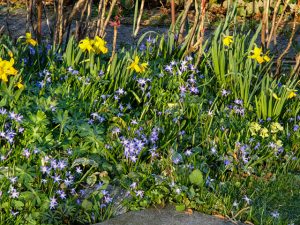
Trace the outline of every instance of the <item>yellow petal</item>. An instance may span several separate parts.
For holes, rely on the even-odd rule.
[[[259,56],[260,56],[262,52],[262,48],[255,47],[253,51],[254,55]]]
[[[8,55],[12,58],[13,57],[13,53],[10,51],[9,50]]]
[[[280,100],[280,98],[276,95],[278,94],[274,93],[272,95],[276,100]]]
[[[264,55],[263,58],[267,63],[268,61],[269,63],[270,59],[268,55]]]
[[[137,56],[136,55],[134,61],[137,65],[139,62],[139,57]]]
[[[264,61],[263,57],[259,56],[258,56],[255,58],[259,64],[263,63]]]
[[[26,38],[27,39],[31,39],[32,37],[31,33],[27,33],[25,34]]]
[[[24,85],[20,82],[19,82],[15,85],[20,89],[24,88]]]
[[[139,73],[140,71],[141,73],[141,68],[136,64],[134,66],[135,71]]]
[[[223,43],[225,46],[229,46],[233,41],[233,36],[225,36],[223,39]]]
[[[295,92],[293,91],[291,92],[290,92],[287,98],[289,99],[297,96]]]

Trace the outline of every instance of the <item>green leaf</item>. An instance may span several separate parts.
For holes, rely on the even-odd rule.
[[[14,202],[13,200],[14,207],[18,210],[22,210],[24,206],[24,203],[21,201],[15,200]]]
[[[97,176],[95,174],[91,174],[93,175],[87,177],[87,184],[91,186],[92,186],[96,183],[97,179]]]
[[[194,184],[198,186],[203,186],[204,183],[203,176],[202,172],[198,169],[196,169],[189,175],[189,179],[192,184]]]
[[[184,211],[185,209],[185,205],[181,204],[182,205],[176,205],[175,207],[176,211]]]
[[[3,203],[2,203],[0,208],[3,209],[9,209],[10,207],[9,202],[5,202]]]
[[[84,201],[83,199],[82,206],[85,210],[91,210],[93,206],[93,204],[89,201],[86,199]]]
[[[72,165],[72,169],[73,168],[79,165],[85,166],[89,165],[94,167],[98,167],[98,163],[96,161],[86,158],[79,158],[75,160],[74,161]]]

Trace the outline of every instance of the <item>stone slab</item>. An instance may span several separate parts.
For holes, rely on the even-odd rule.
[[[232,223],[228,221],[222,220],[213,216],[202,214],[203,213],[194,212],[190,215],[186,214],[183,212],[177,212],[174,207],[170,206],[164,208],[152,208],[144,210],[138,211],[132,211],[108,220],[104,222],[96,224],[94,225],[232,225]]]

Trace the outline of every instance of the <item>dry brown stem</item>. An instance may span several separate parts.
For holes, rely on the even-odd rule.
[[[282,0],[277,0],[277,2],[274,9],[272,21],[272,24],[269,36],[267,40],[267,44],[266,45],[267,49],[268,49],[273,36],[273,34],[275,30],[275,24],[277,16],[278,11],[281,1]]]
[[[63,4],[64,0],[58,0],[57,11],[56,28],[54,38],[54,43],[60,45],[62,43],[64,23],[63,16]]]
[[[294,67],[292,71],[292,75],[296,76],[297,78],[299,76],[300,72],[300,53],[298,53],[298,55],[296,57],[296,62]]]
[[[188,13],[189,10],[193,1],[194,0],[188,0],[185,4],[183,13],[180,23],[180,29],[179,34],[178,41],[180,44],[183,40],[184,27],[187,19]]]
[[[105,31],[107,26],[112,14],[114,8],[116,4],[117,0],[112,0],[109,11],[104,22],[103,26],[101,27],[101,31],[100,36],[104,38],[106,35]]]
[[[287,7],[290,0],[286,0],[281,14],[279,18],[276,23],[274,30],[277,31],[278,31],[279,25],[280,25],[282,21]],[[274,43],[276,46],[276,36],[277,38],[276,32],[274,32]]]
[[[133,34],[133,37],[136,37],[138,33],[140,28],[140,24],[143,12],[145,0],[142,0],[141,3],[140,8],[139,15],[137,19],[136,28]]]
[[[43,4],[42,0],[37,0],[36,4],[37,6],[37,38],[39,42],[41,41],[42,33],[42,16]]]
[[[276,61],[276,68],[275,77],[279,77],[280,71],[281,73],[282,60],[284,57],[288,52],[292,44],[293,39],[295,35],[296,30],[296,26],[297,20],[296,21],[297,15],[297,10],[295,10],[294,20],[293,22],[292,31],[288,44],[285,49],[282,53],[278,58]]]
[[[176,14],[175,9],[175,4],[174,0],[171,0],[171,11],[172,25],[172,31],[174,34],[175,30],[175,25],[176,21],[175,14]]]

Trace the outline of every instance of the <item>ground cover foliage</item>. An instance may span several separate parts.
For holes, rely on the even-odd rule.
[[[234,26],[229,31],[229,25],[234,19],[232,13],[216,30],[212,38],[203,45],[204,51],[200,60],[195,54],[186,54],[187,43],[177,44],[175,35],[171,32],[165,36],[150,32],[141,37],[137,47],[130,50],[120,50],[111,57],[104,40],[98,37],[77,42],[71,37],[65,50],[45,44],[38,44],[29,33],[14,43],[7,37],[1,37],[0,62],[1,95],[0,106],[0,157],[0,224],[90,224],[102,221],[121,211],[141,209],[153,205],[175,204],[177,210],[190,212],[194,210],[226,217],[233,221],[247,221],[256,224],[300,224],[299,162],[300,116],[299,112],[298,75],[292,69],[278,78],[272,77],[273,56],[259,47],[256,40],[261,28],[254,34]]]

